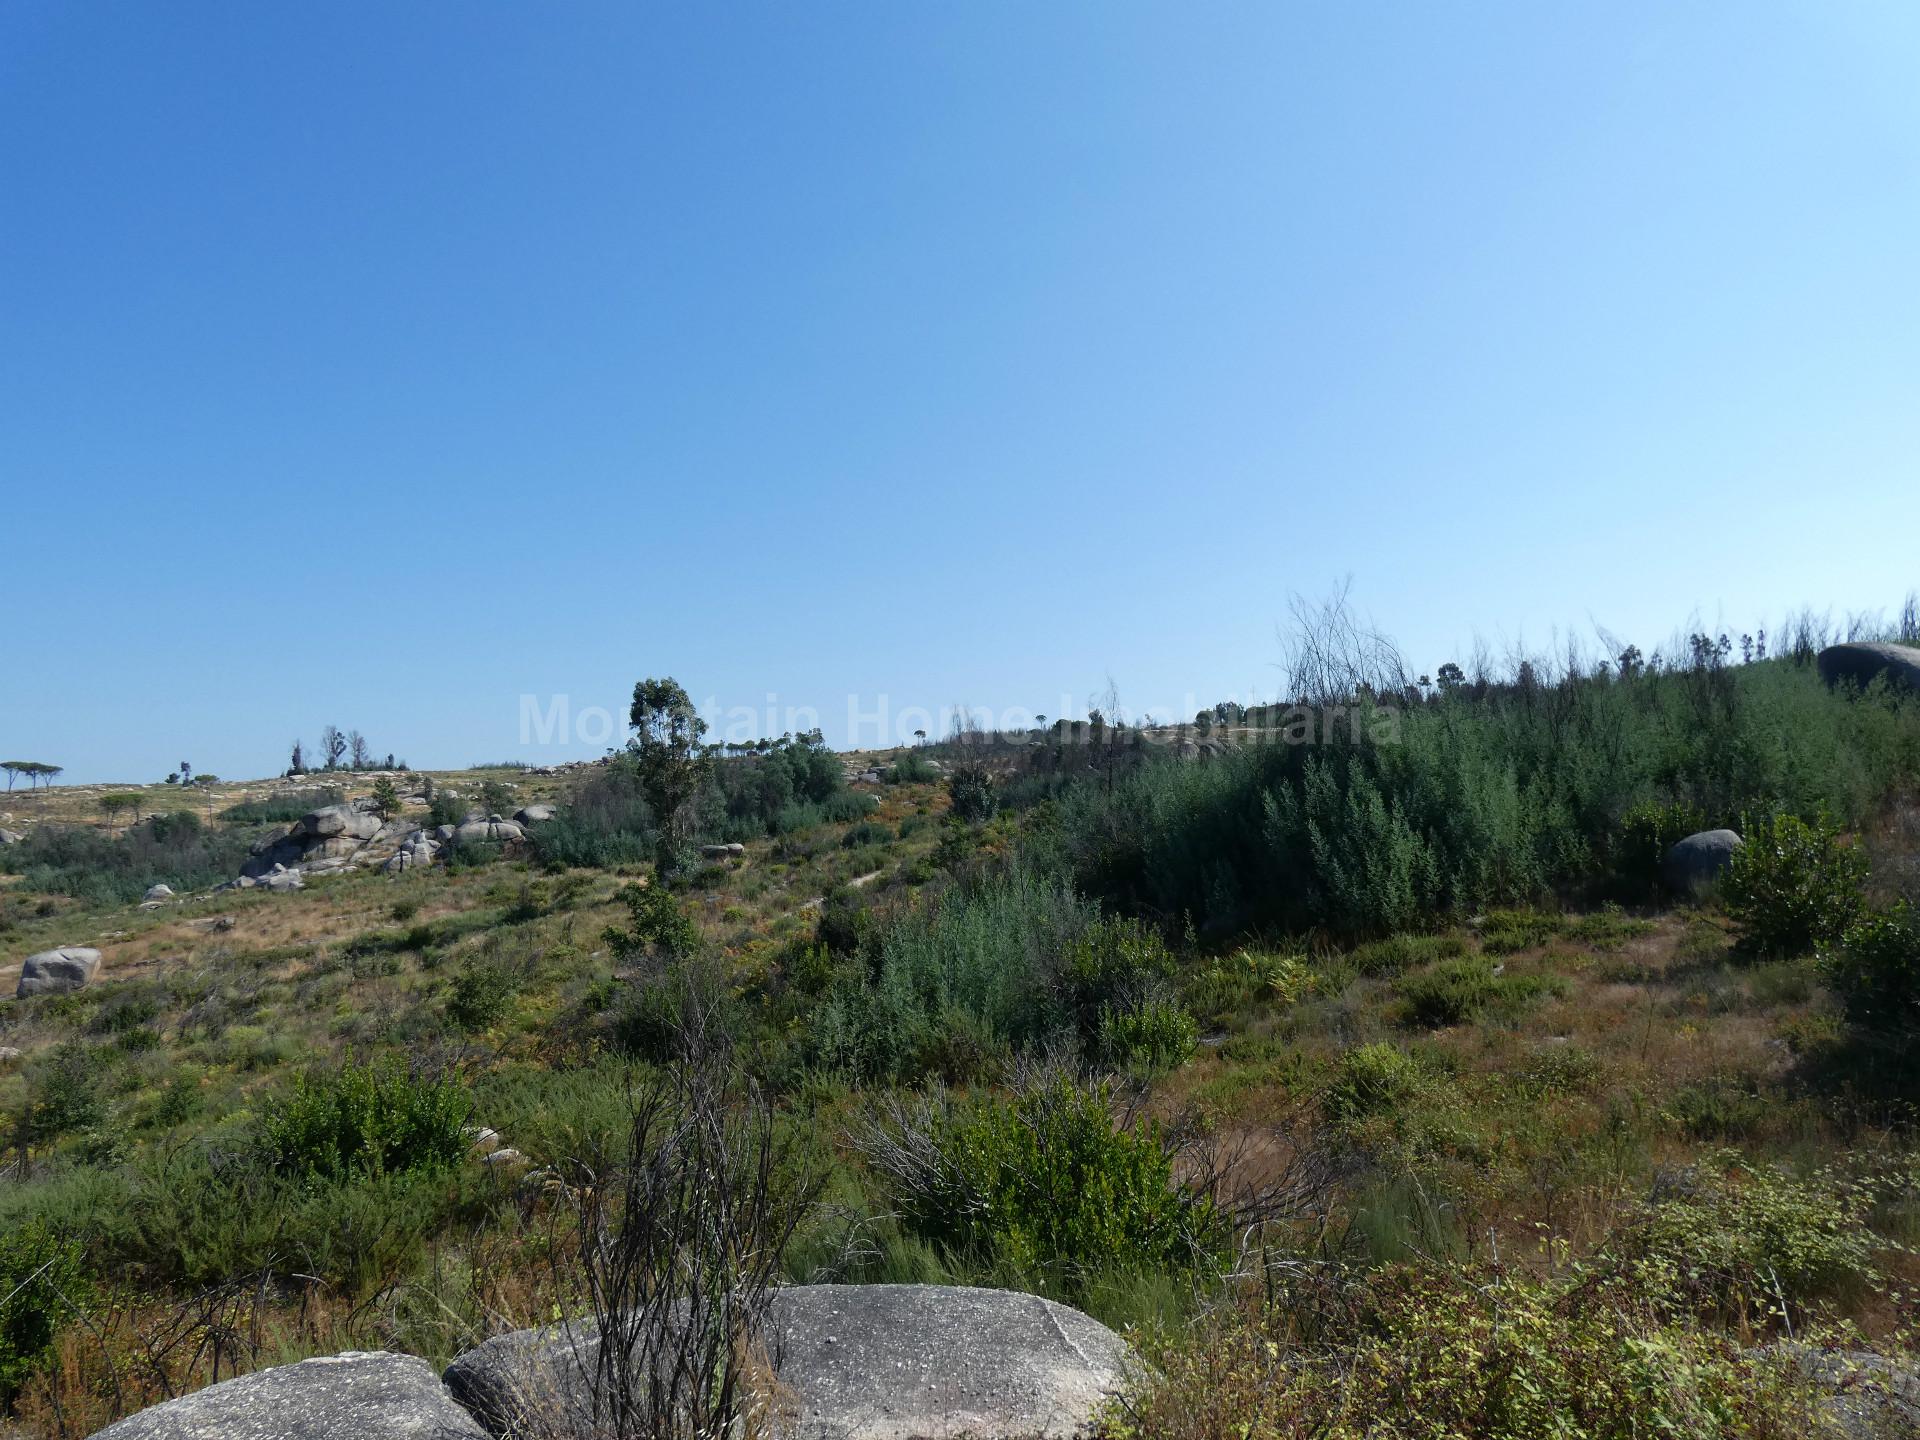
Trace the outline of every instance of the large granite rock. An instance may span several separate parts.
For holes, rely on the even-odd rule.
[[[803,1286],[784,1289],[773,1297],[765,1341],[782,1396],[767,1430],[780,1440],[1058,1440],[1084,1433],[1093,1414],[1127,1379],[1132,1353],[1120,1337],[1082,1313],[1037,1297],[1004,1291],[937,1286]],[[591,1426],[590,1378],[600,1337],[590,1324],[583,1328],[519,1331],[496,1338],[458,1358],[444,1375],[450,1389],[496,1436],[587,1436]]]
[[[97,971],[101,961],[101,951],[89,947],[65,946],[31,955],[24,961],[16,992],[16,999],[45,994],[63,994],[79,990],[89,983]]]
[[[94,1440],[402,1440],[484,1440],[485,1432],[452,1398],[430,1365],[417,1357],[377,1352],[342,1354],[259,1371],[138,1412],[98,1432]]]
[[[312,811],[295,824],[293,833],[322,840],[340,837],[361,840],[373,839],[379,832],[383,824],[376,815],[358,810],[348,804],[337,804]]]
[[[1669,890],[1678,895],[1694,894],[1712,885],[1731,863],[1734,853],[1743,847],[1744,841],[1737,832],[1727,829],[1718,829],[1690,835],[1670,846],[1662,860],[1662,876]]]
[[[514,813],[513,820],[524,828],[553,820],[557,815],[556,807],[550,804],[533,804],[524,807]]]
[[[1850,642],[1831,646],[1821,651],[1816,662],[1821,676],[1829,686],[1847,682],[1863,687],[1884,674],[1891,683],[1920,692],[1920,648],[1895,644]]]
[[[525,833],[521,825],[513,821],[505,820],[497,816],[468,818],[455,828],[452,838],[456,843],[469,843],[486,842],[499,843],[524,840]]]

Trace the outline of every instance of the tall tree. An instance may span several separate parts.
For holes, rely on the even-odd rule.
[[[656,866],[664,876],[677,872],[686,862],[688,811],[714,764],[701,742],[709,726],[698,716],[684,688],[670,677],[641,680],[634,689],[630,713],[631,738],[627,749],[638,780],[660,828]]]
[[[348,740],[345,734],[332,724],[323,728],[321,735],[321,743],[326,769],[330,771],[338,769],[348,749]]]
[[[22,774],[29,773],[32,762],[13,760],[0,761],[0,771],[4,771],[7,776],[7,790],[11,791],[17,778]]]

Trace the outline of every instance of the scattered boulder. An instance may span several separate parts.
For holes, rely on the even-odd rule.
[[[24,833],[8,829],[0,829],[0,846],[7,846],[21,843],[25,838]]]
[[[23,1052],[18,1047],[10,1046],[0,1046],[0,1063],[10,1063],[18,1061],[23,1058]]]
[[[155,902],[173,898],[175,893],[167,884],[161,883],[150,886],[143,896],[143,902]]]
[[[534,804],[523,807],[514,813],[513,820],[525,828],[556,819],[557,811],[555,806],[548,804]]]
[[[1864,687],[1884,674],[1891,683],[1920,692],[1920,648],[1900,644],[1849,642],[1828,647],[1819,653],[1816,663],[1822,679],[1831,687],[1845,681]]]
[[[94,1440],[401,1440],[485,1440],[486,1432],[454,1400],[430,1365],[418,1357],[382,1352],[351,1352],[263,1370],[215,1385],[134,1414],[98,1432]]]
[[[101,951],[89,947],[65,946],[31,955],[24,961],[15,998],[26,998],[37,995],[72,993],[90,983],[101,963]]]
[[[1680,895],[1694,894],[1712,884],[1731,863],[1734,854],[1745,842],[1737,832],[1726,828],[1692,834],[1670,846],[1662,860],[1662,876],[1669,890]]]
[[[773,1295],[765,1341],[783,1397],[768,1432],[780,1440],[1009,1440],[1014,1436],[1058,1440],[1083,1433],[1094,1411],[1126,1382],[1132,1362],[1130,1348],[1114,1332],[1076,1310],[1035,1296],[988,1289],[911,1285],[825,1286],[788,1287]],[[590,1387],[599,1333],[586,1324],[502,1335],[457,1358],[444,1375],[451,1392],[496,1436],[509,1435],[537,1401],[544,1434],[592,1435]]]

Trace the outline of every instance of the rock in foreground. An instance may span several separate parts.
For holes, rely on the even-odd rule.
[[[16,999],[45,994],[64,994],[79,990],[91,981],[101,963],[101,951],[88,947],[66,946],[32,955],[24,961],[16,992]]]
[[[1031,1295],[943,1286],[802,1286],[781,1290],[773,1300],[766,1339],[784,1399],[769,1431],[780,1440],[1059,1440],[1085,1432],[1094,1413],[1125,1381],[1131,1351],[1113,1331],[1075,1310]],[[451,1390],[495,1435],[588,1435],[591,1425],[590,1378],[598,1335],[575,1330],[572,1341],[560,1331],[521,1331],[499,1337],[456,1359],[444,1377]]]
[[[452,1398],[429,1363],[416,1357],[386,1353],[348,1353],[255,1372],[139,1412],[98,1432],[97,1440],[402,1440],[484,1440],[485,1433]]]

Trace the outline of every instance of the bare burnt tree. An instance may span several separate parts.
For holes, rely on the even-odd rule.
[[[1343,581],[1328,598],[1316,604],[1297,594],[1289,600],[1293,626],[1285,638],[1286,652],[1283,663],[1289,695],[1295,700],[1312,705],[1341,705],[1364,693],[1380,697],[1403,695],[1408,690],[1412,674],[1394,643],[1355,610],[1350,599],[1351,579]]]
[[[567,1185],[576,1237],[573,1280],[597,1333],[590,1366],[591,1414],[569,1417],[566,1431],[623,1440],[651,1437],[715,1440],[741,1433],[769,1404],[771,1363],[765,1327],[784,1248],[818,1190],[817,1176],[791,1166],[777,1138],[771,1103],[757,1089],[734,1090],[722,1055],[691,1036],[686,1045],[689,1061],[632,1083],[627,1155],[609,1168],[574,1163],[574,1183]]]

